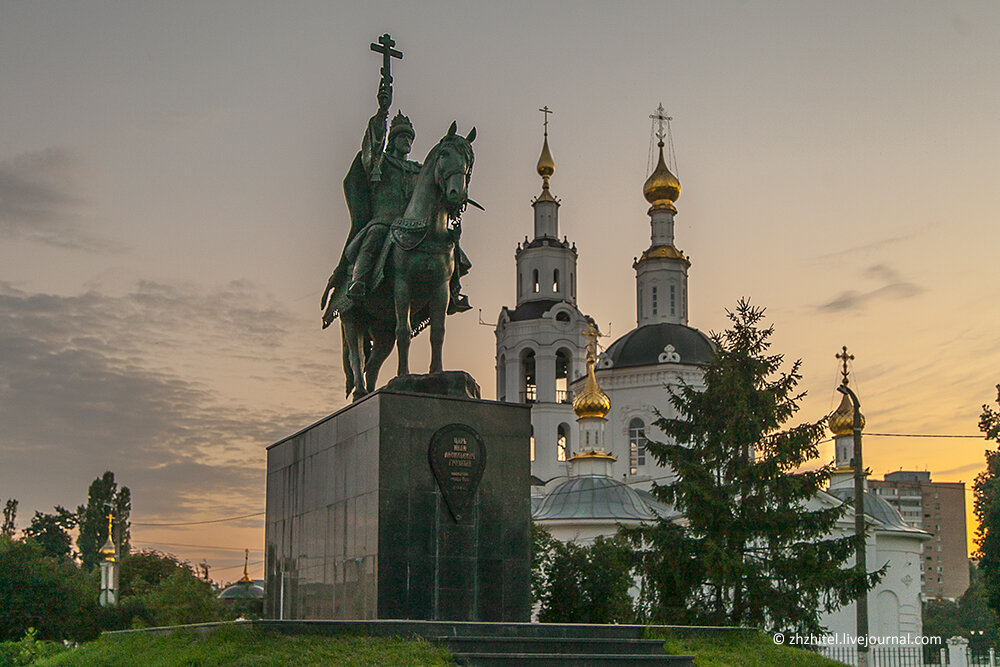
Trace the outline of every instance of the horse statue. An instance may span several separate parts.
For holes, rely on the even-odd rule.
[[[446,315],[450,297],[449,281],[455,269],[455,243],[460,233],[460,216],[469,202],[468,187],[474,161],[472,143],[477,135],[474,127],[465,138],[457,133],[457,123],[453,122],[448,132],[428,154],[415,181],[413,193],[402,217],[392,223],[374,270],[370,293],[356,305],[331,311],[335,299],[326,302],[331,290],[343,292],[344,284],[328,285],[321,306],[328,308],[324,318],[324,329],[339,314],[341,322],[343,353],[347,394],[354,390],[354,401],[374,391],[380,369],[395,344],[398,358],[397,375],[409,374],[409,340],[426,326],[430,328],[431,350],[430,373],[443,371],[442,354]]]

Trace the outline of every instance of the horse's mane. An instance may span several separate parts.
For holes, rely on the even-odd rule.
[[[446,135],[430,150],[425,159],[424,163],[425,165],[431,162],[435,159],[440,149],[447,145],[451,145],[459,150],[463,156],[469,163],[470,174],[474,161],[474,152],[471,143],[462,135],[456,133]]]

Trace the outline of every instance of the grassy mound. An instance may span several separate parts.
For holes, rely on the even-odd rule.
[[[377,666],[391,667],[406,666],[434,667],[454,664],[447,650],[433,646],[425,641],[367,637],[331,637],[315,635],[286,636],[262,632],[245,627],[224,626],[204,634],[191,631],[179,631],[167,636],[140,633],[117,635],[106,635],[79,648],[36,662],[41,666],[104,667],[142,665],[147,667],[214,666],[322,666],[337,665],[362,667]]]

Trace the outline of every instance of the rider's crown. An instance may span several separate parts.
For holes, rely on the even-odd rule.
[[[388,139],[391,143],[392,138],[397,134],[404,132],[409,134],[412,140],[415,136],[413,126],[408,117],[397,111],[397,115],[392,120],[388,135]]]

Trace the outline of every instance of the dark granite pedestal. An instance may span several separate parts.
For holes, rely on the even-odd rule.
[[[387,392],[383,389],[268,448],[266,520],[266,617],[277,619],[405,619],[508,622],[528,621],[530,611],[530,527],[529,470],[530,411],[527,406],[477,400]]]

